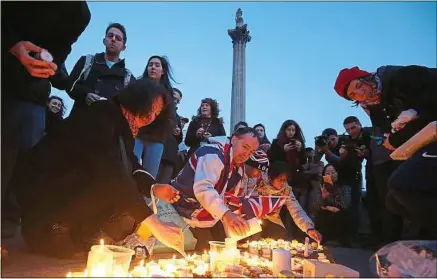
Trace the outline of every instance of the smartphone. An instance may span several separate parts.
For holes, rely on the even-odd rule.
[[[333,185],[334,185],[332,178],[330,175],[325,175],[327,176],[323,176],[323,182],[326,183]]]

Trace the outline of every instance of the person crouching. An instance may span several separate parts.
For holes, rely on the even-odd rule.
[[[289,176],[289,167],[287,163],[281,161],[277,161],[270,165],[268,172],[268,176],[261,179],[256,190],[260,196],[287,196],[288,198],[283,205],[285,204],[293,220],[299,228],[313,239],[317,241],[322,241],[322,235],[314,228],[314,224],[302,208],[293,193],[291,187],[287,183]],[[262,238],[285,239],[286,235],[285,227],[279,215],[282,207],[281,205],[276,211],[266,216],[262,221],[262,232],[258,233],[252,239]]]

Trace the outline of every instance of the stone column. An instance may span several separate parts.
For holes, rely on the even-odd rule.
[[[236,15],[235,21],[237,26],[233,29],[228,29],[228,35],[232,38],[233,48],[233,69],[232,84],[231,107],[231,113],[230,132],[232,133],[234,125],[240,121],[245,121],[246,105],[245,97],[246,92],[245,79],[246,70],[245,66],[245,50],[247,42],[251,42],[251,37],[242,17],[242,13],[241,9],[238,9]]]

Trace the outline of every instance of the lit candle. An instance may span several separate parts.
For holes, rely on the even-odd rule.
[[[202,259],[205,263],[209,263],[209,256],[206,250],[205,250],[203,254],[202,255]]]
[[[89,270],[92,277],[104,277],[108,275],[112,272],[113,254],[110,250],[105,247],[103,239],[100,240],[100,245],[95,245],[91,247],[91,252],[90,250],[88,254],[87,265],[87,270]]]
[[[304,257],[307,258],[309,257],[309,239],[307,236],[305,239],[305,244]]]
[[[262,256],[266,258],[270,258],[271,257],[272,249],[271,251],[270,246],[266,245],[262,247]]]
[[[272,254],[273,274],[275,277],[279,276],[280,272],[284,270],[291,270],[291,253],[287,250],[280,248],[276,249],[274,249]]]

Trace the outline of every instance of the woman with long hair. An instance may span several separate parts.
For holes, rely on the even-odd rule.
[[[305,139],[300,125],[295,120],[285,120],[281,126],[276,138],[274,139],[268,152],[269,159],[272,164],[277,161],[283,161],[288,164],[289,170],[288,183],[292,188],[295,196],[302,206],[306,211],[306,195],[307,197],[308,186],[303,176],[302,167],[305,161]],[[295,225],[287,211],[282,210],[281,217],[286,227],[286,231],[294,236],[303,237],[300,229]]]
[[[176,123],[176,113],[174,103],[172,99],[171,104],[171,113],[168,119],[169,123],[171,123],[170,128],[162,133],[156,133],[154,129],[158,129],[157,124],[153,124],[139,130],[138,136],[135,141],[134,153],[138,159],[142,164],[143,169],[150,173],[155,178],[157,177],[161,159],[164,151],[164,143],[171,134]],[[172,80],[174,82],[171,66],[166,56],[153,55],[148,59],[146,68],[141,78],[148,78],[163,85],[167,90],[170,98],[173,99],[173,93],[171,82]]]
[[[290,166],[290,178],[289,183],[293,188],[302,187],[302,181],[300,171],[301,171],[301,167],[305,162],[305,139],[301,128],[297,122],[293,120],[286,120],[282,125],[278,133],[277,138],[273,140],[271,147],[268,154],[270,162],[272,163],[276,161],[284,161]]]
[[[163,131],[169,127],[167,119],[172,101],[168,96],[166,88],[148,79],[141,79],[122,90],[113,102],[105,100],[97,101],[67,118],[55,133],[47,134],[34,148],[24,155],[18,166],[20,171],[13,178],[14,191],[20,210],[22,223],[21,225],[23,238],[33,251],[50,256],[69,258],[88,251],[93,240],[101,235],[101,231],[113,242],[120,241],[140,227],[149,229],[155,237],[168,246],[175,247],[183,242],[180,228],[161,222],[148,207],[144,199],[153,190],[157,197],[171,202],[177,199],[177,191],[169,185],[157,184],[152,188],[153,181],[140,167],[133,155],[134,138],[141,127],[156,123]]]
[[[196,149],[200,147],[201,143],[207,143],[210,137],[222,136],[226,136],[222,118],[219,118],[219,114],[220,110],[217,101],[211,98],[206,98],[201,101],[201,104],[197,111],[197,115],[193,117],[192,121],[190,123],[187,131],[185,140],[185,144],[190,147],[189,156],[194,153]]]
[[[54,95],[49,97],[47,104],[46,112],[45,125],[45,132],[48,133],[54,130],[59,124],[63,119],[65,112],[66,108],[63,99],[57,96],[54,96]]]

